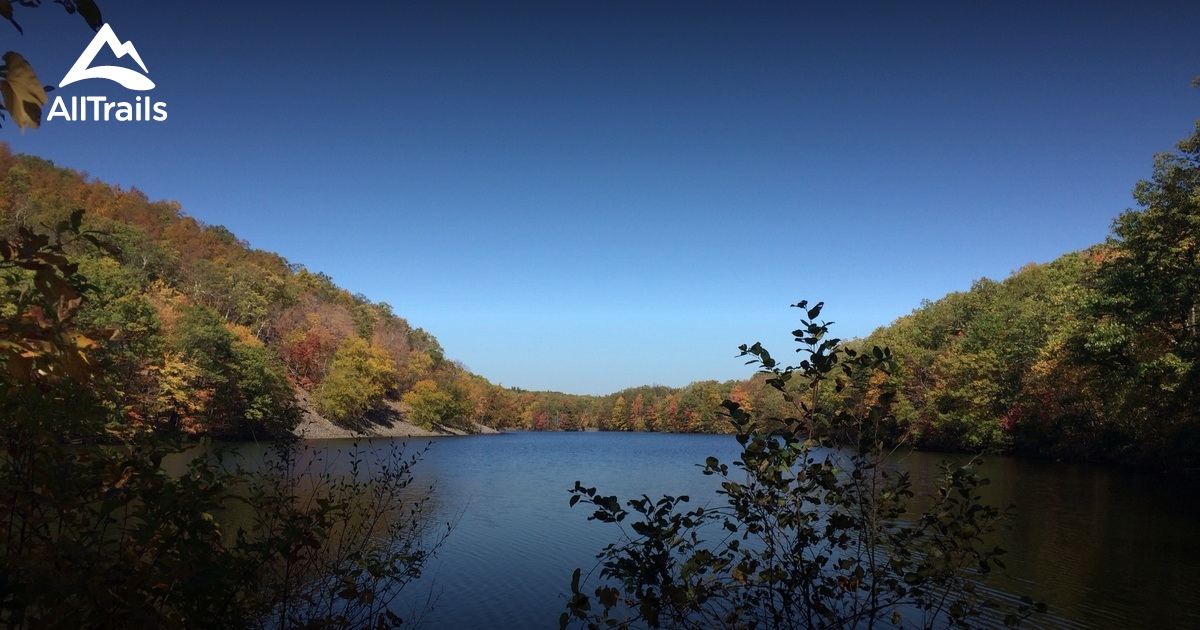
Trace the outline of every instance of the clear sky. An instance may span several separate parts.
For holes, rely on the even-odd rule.
[[[1153,157],[1190,133],[1200,113],[1200,91],[1188,86],[1200,70],[1200,2],[850,2],[846,3],[553,1],[539,2],[167,2],[99,0],[105,17],[121,40],[134,42],[169,113],[166,122],[51,122],[23,135],[7,123],[0,134],[12,147],[161,199],[175,199],[199,221],[224,225],[255,247],[275,251],[369,297],[435,334],[451,357],[504,386],[601,394],[640,384],[684,385],[693,380],[743,378],[751,373],[735,357],[737,344],[760,340],[779,355],[790,346],[798,299],[824,300],[837,335],[858,337],[982,276],[1000,280],[1027,262],[1044,262],[1103,240],[1114,217],[1129,206],[1135,180],[1149,176]],[[83,20],[50,2],[36,10],[15,7],[25,36],[0,21],[0,44],[25,54],[46,84],[57,84],[93,36]],[[66,86],[49,96],[95,94],[132,101],[135,93],[99,79]]]

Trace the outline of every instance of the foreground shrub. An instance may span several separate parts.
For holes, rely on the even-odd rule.
[[[599,585],[585,589],[581,570],[576,570],[571,583],[572,597],[560,619],[560,626],[683,628],[856,628],[887,624],[926,628],[941,625],[963,627],[988,614],[1013,625],[1043,606],[1028,600],[1007,613],[991,612],[1000,606],[977,592],[974,578],[1002,564],[1003,549],[987,547],[987,537],[1006,512],[982,503],[979,488],[988,482],[966,467],[947,467],[920,511],[914,509],[916,494],[911,475],[888,464],[890,449],[882,439],[892,424],[892,392],[871,389],[872,373],[890,368],[891,354],[883,348],[859,354],[828,335],[828,324],[816,321],[823,304],[798,303],[806,315],[794,335],[805,356],[796,366],[781,367],[760,344],[742,348],[796,412],[792,417],[757,419],[730,400],[723,403],[742,449],[732,466],[709,456],[701,472],[719,477],[724,505],[686,509],[689,497],[640,498],[624,502],[576,482],[570,501],[595,508],[589,519],[618,524],[622,538],[599,553]],[[831,396],[858,387],[858,396]]]
[[[109,331],[85,329],[74,320],[92,287],[69,259],[69,244],[104,246],[97,235],[80,230],[81,211],[46,236],[21,227],[14,239],[0,239],[0,289],[5,297],[0,315],[0,627],[228,628],[235,627],[396,627],[406,623],[390,607],[402,588],[416,578],[446,533],[427,529],[424,508],[428,495],[411,488],[412,468],[422,453],[406,454],[399,445],[384,453],[353,447],[338,464],[307,451],[295,440],[281,441],[259,461],[233,462],[206,448],[194,457],[171,420],[113,424],[112,395],[98,396],[95,381]],[[183,459],[182,470],[166,471],[168,458]]]

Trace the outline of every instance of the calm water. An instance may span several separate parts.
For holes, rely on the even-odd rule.
[[[711,454],[731,463],[738,449],[732,437],[617,433],[517,433],[504,435],[437,439],[416,472],[421,481],[436,483],[438,520],[456,522],[453,533],[425,576],[407,594],[420,603],[432,596],[437,604],[424,618],[429,628],[553,628],[563,609],[573,569],[595,567],[595,553],[614,538],[614,526],[587,521],[587,507],[568,508],[569,490],[576,480],[623,498],[641,495],[690,494],[695,505],[711,494],[717,481],[701,475],[695,465]],[[1200,628],[1200,512],[1185,491],[1173,489],[1157,479],[1110,472],[1101,468],[992,457],[982,471],[992,479],[987,499],[996,504],[1017,503],[1019,512],[996,542],[1009,550],[1007,575],[990,577],[987,585],[1001,593],[1029,594],[1050,604],[1052,615],[1033,626],[1056,628]],[[938,461],[952,456],[914,452],[901,460],[916,476],[936,474]],[[321,445],[344,448],[348,443],[332,441]]]

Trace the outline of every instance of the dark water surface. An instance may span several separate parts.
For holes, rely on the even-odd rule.
[[[516,433],[502,435],[436,439],[415,472],[421,483],[435,483],[438,521],[455,521],[454,531],[422,580],[405,592],[411,606],[433,597],[436,605],[423,619],[431,628],[555,628],[565,604],[573,569],[595,567],[595,554],[616,536],[616,526],[587,521],[587,507],[568,508],[569,490],[576,480],[621,497],[689,494],[696,503],[715,502],[716,479],[703,476],[695,465],[711,454],[731,463],[738,451],[733,437],[626,433]],[[1018,512],[995,542],[1008,550],[1006,575],[989,576],[985,585],[1003,598],[1029,594],[1049,604],[1053,613],[1030,627],[1069,628],[1200,628],[1200,511],[1189,494],[1158,479],[1094,467],[992,457],[981,471],[992,480],[985,497],[996,505],[1017,504]],[[962,456],[911,452],[900,460],[916,477],[936,475],[938,461]],[[316,445],[345,449],[347,442],[328,441]],[[410,447],[426,444],[426,440],[408,441]]]

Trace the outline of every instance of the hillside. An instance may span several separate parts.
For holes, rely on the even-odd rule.
[[[187,215],[177,203],[150,200],[138,190],[122,190],[32,156],[13,155],[7,146],[0,146],[0,237],[14,239],[22,226],[43,233],[83,209],[82,228],[114,248],[108,253],[85,240],[76,240],[65,250],[87,284],[75,324],[120,333],[104,342],[97,375],[89,384],[111,412],[112,426],[176,426],[190,433],[236,438],[288,430],[301,422],[311,430],[321,424],[325,435],[356,429],[378,434],[427,435],[478,430],[479,422],[494,424],[487,402],[504,391],[445,357],[436,337],[393,313],[390,306],[341,289],[326,275],[310,271],[271,252],[255,249],[222,226],[210,225]],[[7,269],[4,281],[14,299],[0,308],[0,316],[13,317],[33,278],[23,270]]]
[[[920,447],[940,449],[996,450],[1067,459],[1121,463],[1193,474],[1200,470],[1200,200],[1200,126],[1171,153],[1157,155],[1152,178],[1138,183],[1133,194],[1140,208],[1123,212],[1114,222],[1108,241],[1044,264],[1026,266],[1002,282],[980,279],[966,292],[950,294],[871,334],[863,343],[891,347],[899,365],[886,384],[898,391],[897,433],[907,433]]]

